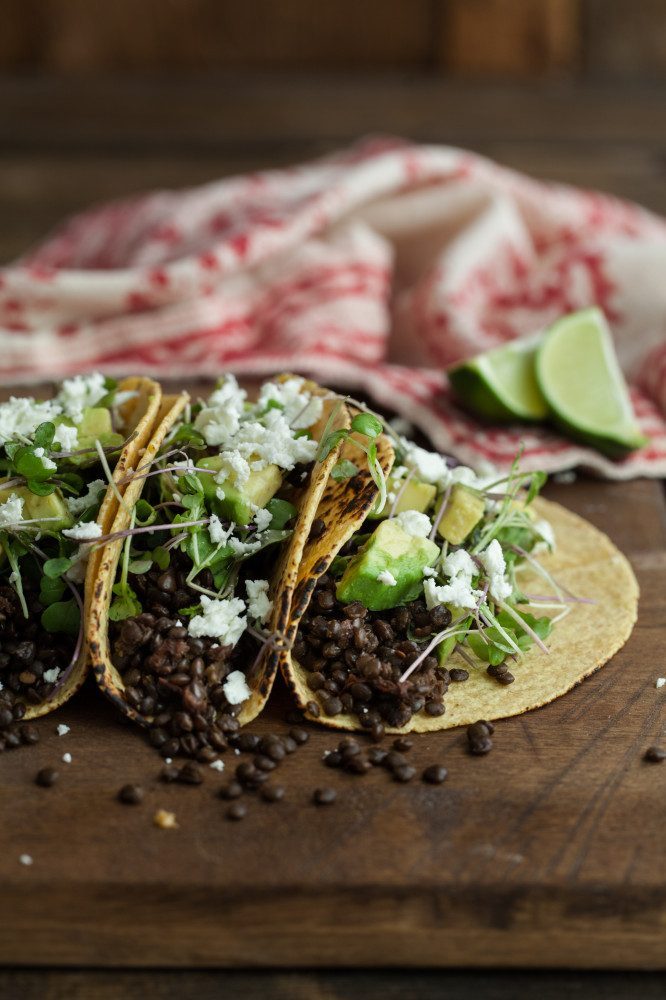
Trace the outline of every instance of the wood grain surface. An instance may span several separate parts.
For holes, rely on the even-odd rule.
[[[39,724],[42,742],[0,757],[0,884],[0,962],[129,966],[334,966],[431,965],[644,968],[666,966],[666,857],[664,836],[666,768],[642,762],[643,749],[663,736],[664,692],[655,690],[655,678],[664,672],[662,649],[666,630],[666,509],[658,483],[612,485],[581,480],[569,487],[551,487],[549,494],[605,529],[631,559],[643,588],[639,621],[630,643],[604,669],[565,698],[533,713],[497,724],[494,752],[484,759],[468,756],[461,731],[417,737],[411,757],[420,768],[437,759],[450,769],[444,786],[395,785],[382,770],[358,779],[325,769],[320,759],[336,738],[313,727],[310,742],[288,760],[279,774],[288,796],[276,806],[254,801],[243,823],[230,824],[215,793],[225,777],[210,770],[202,787],[166,786],[156,780],[162,763],[137,730],[124,723],[93,689]],[[38,788],[32,781],[39,767],[57,763],[66,750],[74,757],[53,789]],[[141,807],[121,806],[114,795],[128,780],[143,783],[149,791]],[[284,730],[285,695],[279,695],[253,730]],[[340,793],[335,806],[319,810],[309,802],[313,788],[332,783]],[[179,830],[161,831],[151,823],[157,807],[176,812]],[[54,734],[58,721],[72,727],[64,738]],[[32,867],[18,864],[22,852],[34,856]]]

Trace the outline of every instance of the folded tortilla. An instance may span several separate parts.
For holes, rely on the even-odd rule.
[[[521,714],[562,696],[602,666],[627,642],[637,617],[639,587],[629,562],[605,534],[557,503],[538,498],[532,503],[535,514],[548,520],[555,532],[556,551],[540,557],[540,563],[562,587],[591,603],[572,603],[570,612],[554,626],[548,641],[549,655],[534,647],[510,667],[516,681],[504,687],[487,675],[485,662],[473,668],[455,653],[447,660],[446,668],[460,667],[470,671],[468,681],[451,684],[444,698],[445,714],[433,718],[420,711],[402,728],[385,727],[389,733],[433,731]],[[316,516],[323,519],[328,529],[320,538],[309,540],[304,549],[295,590],[289,634],[292,643],[318,581],[345,543],[359,530],[378,493],[368,473],[362,471],[351,483],[329,480]],[[321,705],[317,692],[309,690],[306,671],[287,650],[280,654],[280,668],[305,715],[332,729],[361,730],[357,717],[347,714],[314,716],[306,708],[308,701]],[[527,565],[520,573],[521,588],[526,592],[543,592],[544,582]],[[387,472],[392,464],[392,449],[386,438],[379,449],[383,468]]]
[[[151,436],[161,400],[161,389],[158,383],[147,377],[127,377],[118,384],[118,392],[132,392],[132,397],[118,407],[122,423],[121,430],[129,439],[123,448],[113,470],[114,488],[109,484],[96,519],[104,535],[109,531],[118,507],[118,494],[123,495],[127,487],[123,482],[126,478],[129,470],[135,468],[145,447]],[[69,700],[83,684],[89,669],[90,661],[87,645],[84,640],[78,659],[61,678],[50,697],[37,705],[26,703],[25,719],[31,719],[50,713]],[[102,552],[93,548],[90,554],[85,577],[83,598],[84,608],[84,627],[89,615],[91,597],[99,572]]]
[[[287,543],[282,546],[270,584],[270,596],[273,601],[273,609],[266,629],[278,637],[254,666],[254,674],[246,673],[246,680],[253,694],[243,703],[238,719],[241,725],[253,720],[261,711],[269,697],[278,668],[280,637],[286,634],[289,624],[292,600],[302,553],[332,468],[339,459],[339,445],[321,462],[314,466],[308,487],[300,502],[295,527]],[[95,677],[101,689],[124,715],[143,725],[151,724],[152,718],[141,715],[126,702],[124,681],[112,660],[109,642],[108,616],[123,540],[119,537],[103,547],[87,620],[87,635]],[[154,461],[170,429],[182,413],[189,400],[186,393],[176,396],[165,396],[150,440],[141,461],[142,466],[148,466]],[[350,427],[350,414],[345,406],[336,405],[336,397],[329,391],[307,380],[303,387],[312,394],[326,398],[323,415],[311,430],[317,441],[321,438],[330,418],[329,431]],[[129,527],[132,509],[142,494],[146,479],[138,478],[130,482],[107,534],[123,531]],[[280,381],[292,377],[286,374],[275,380]]]

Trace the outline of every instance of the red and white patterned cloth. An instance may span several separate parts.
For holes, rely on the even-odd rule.
[[[152,193],[96,208],[73,219],[20,261],[0,271],[0,380],[27,381],[98,369],[113,373],[140,372],[166,376],[215,375],[224,370],[261,375],[285,368],[313,373],[323,381],[361,389],[419,425],[439,448],[474,466],[488,462],[505,468],[523,441],[525,467],[553,471],[583,465],[611,478],[666,475],[666,222],[643,209],[600,194],[537,182],[464,151],[374,138],[332,157],[297,167],[224,180],[191,190]],[[547,430],[521,427],[488,430],[467,417],[451,402],[444,367],[511,338],[541,329],[562,314],[594,303],[602,307],[612,326],[621,363],[630,381],[636,414],[650,445],[621,462],[612,462]]]

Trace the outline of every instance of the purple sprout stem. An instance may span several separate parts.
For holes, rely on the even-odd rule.
[[[449,484],[445,491],[444,495],[435,519],[429,536],[430,540],[434,540],[439,525],[448,505],[452,488],[452,484]]]

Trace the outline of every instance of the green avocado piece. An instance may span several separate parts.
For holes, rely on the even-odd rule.
[[[240,525],[246,525],[252,520],[256,508],[264,508],[280,487],[282,483],[282,475],[278,466],[271,463],[263,469],[251,472],[248,480],[240,490],[228,483],[216,484],[214,475],[198,474],[205,497],[210,501],[215,512],[224,520],[232,521]],[[224,463],[221,455],[200,459],[197,463],[199,467],[220,471]],[[218,490],[225,493],[223,498],[218,497]]]
[[[443,666],[453,651],[456,645],[463,637],[453,635],[443,640],[436,648],[436,655],[440,666]],[[464,610],[454,605],[446,605],[451,614],[451,619],[452,623],[458,621],[465,614]],[[471,626],[472,620],[472,616],[468,616],[459,626],[461,630],[467,629]]]
[[[436,486],[415,480],[410,480],[405,487],[395,507],[393,514],[397,514],[405,511],[412,510],[425,513],[434,500],[437,492]],[[368,515],[368,519],[373,520],[388,518],[392,510],[392,505],[388,500],[381,513],[372,513]],[[401,490],[400,480],[397,481],[389,477],[387,488],[388,493],[397,493]]]
[[[435,562],[440,552],[439,546],[428,538],[415,537],[407,533],[395,519],[382,520],[361,550],[350,560],[336,588],[337,599],[344,604],[359,601],[370,610],[377,611],[392,608],[416,598],[421,593],[423,582],[423,569]],[[395,585],[389,585],[378,580],[378,575],[387,570],[396,581]]]
[[[83,412],[82,420],[78,423],[79,438],[101,439],[104,436],[113,433],[112,419],[110,409],[103,407],[86,407]]]
[[[104,407],[85,407],[81,421],[76,425],[67,418],[59,417],[53,422],[57,425],[64,424],[68,426],[76,426],[78,430],[78,440],[77,449],[82,451],[94,448],[97,439],[104,448],[121,446],[124,440],[123,436],[113,431],[111,411]],[[88,454],[76,455],[66,460],[76,466],[83,467],[96,463],[98,459],[97,453],[89,450]]]
[[[56,488],[54,492],[46,496],[39,496],[32,493],[27,486],[12,487],[8,490],[3,490],[0,481],[0,504],[14,494],[24,499],[23,516],[25,520],[45,520],[44,530],[49,531],[58,531],[72,526],[74,522],[60,490]],[[57,518],[57,520],[47,520],[45,519]]]
[[[447,508],[439,523],[438,532],[445,540],[454,545],[459,545],[465,540],[484,515],[485,509],[485,503],[483,499],[462,484],[457,484],[453,487]]]

